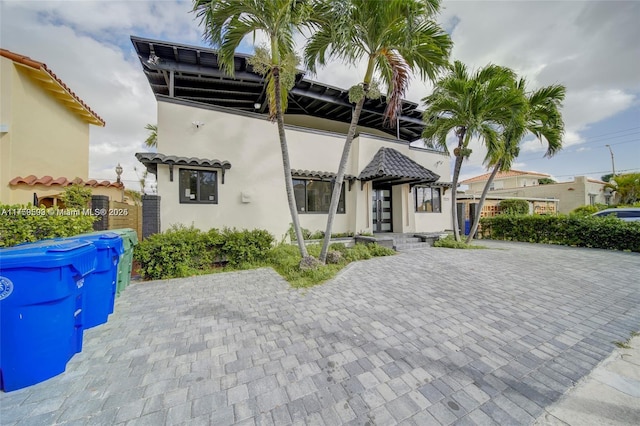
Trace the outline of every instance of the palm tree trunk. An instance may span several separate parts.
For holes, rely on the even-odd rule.
[[[469,235],[467,238],[466,243],[469,244],[477,230],[479,223],[480,217],[480,213],[484,204],[487,195],[491,184],[493,181],[497,173],[502,166],[502,161],[498,161],[493,170],[488,180],[485,185],[479,201],[478,206],[476,210],[477,213]]]
[[[335,185],[334,185],[324,238],[319,260],[323,263],[325,262],[331,237],[333,223],[336,214],[349,155],[352,143],[366,97],[372,79],[375,66],[374,56],[369,56],[368,65],[363,81],[364,96],[357,103],[352,118],[343,150],[337,173]]]
[[[454,168],[454,171],[452,183],[452,192],[451,196],[452,202],[452,222],[455,240],[460,242],[460,235],[458,227],[457,202],[457,189],[459,176],[463,160],[463,155],[462,150],[465,144],[464,141],[466,132],[466,128],[461,128],[458,135],[459,141]]]
[[[342,155],[334,185],[332,195],[324,238],[319,260],[324,263],[325,262],[331,237],[333,224],[336,215],[348,159],[352,143],[361,112],[365,101],[364,95],[358,102],[353,113],[352,118],[346,140],[343,149]]]
[[[275,67],[273,70],[274,85],[275,91],[276,117],[280,142],[284,172],[286,190],[289,207],[293,225],[295,232],[300,253],[303,258],[308,256],[299,220],[294,193],[293,186],[288,148],[285,132],[281,98],[281,90],[279,68]]]

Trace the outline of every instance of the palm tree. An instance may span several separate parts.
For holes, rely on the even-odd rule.
[[[379,97],[379,91],[373,80],[375,72],[388,88],[387,106],[384,120],[391,125],[395,124],[396,116],[400,111],[403,97],[408,86],[411,72],[417,72],[422,79],[435,79],[439,71],[447,66],[452,43],[447,33],[431,19],[439,10],[440,0],[388,0],[382,1],[360,0],[325,0],[318,2],[318,29],[310,38],[305,49],[305,61],[307,68],[314,73],[317,65],[325,65],[328,60],[335,58],[354,65],[365,58],[367,65],[363,81],[349,90],[350,101],[355,105],[334,184],[323,244],[319,259],[325,262],[334,220],[337,210],[350,150],[365,99]]]
[[[518,118],[514,119],[503,131],[501,142],[496,151],[488,152],[486,159],[489,166],[493,166],[493,170],[486,183],[478,204],[476,217],[467,238],[466,243],[470,243],[477,230],[483,205],[490,187],[498,171],[509,171],[513,162],[519,154],[519,145],[528,132],[533,133],[541,142],[546,139],[547,145],[546,157],[550,158],[562,149],[562,139],[564,132],[564,124],[560,110],[567,89],[561,85],[552,85],[537,90],[529,94],[525,94],[526,79],[520,79],[516,87],[525,96],[527,101],[526,106],[523,110],[525,116],[524,122]]]
[[[496,152],[498,148],[500,130],[513,119],[524,120],[523,114],[517,114],[525,105],[524,95],[515,88],[515,75],[511,69],[490,64],[471,75],[464,64],[456,60],[449,74],[437,81],[434,92],[422,100],[427,105],[423,116],[426,123],[423,136],[426,145],[432,148],[438,147],[448,152],[446,141],[449,134],[452,130],[457,137],[458,144],[454,150],[455,162],[452,183],[452,223],[456,241],[460,240],[456,205],[458,181],[463,160],[472,153],[468,146],[472,137],[478,137],[486,145],[488,152]]]
[[[153,148],[157,147],[157,125],[150,124],[146,124],[145,129],[149,131],[149,134],[145,141],[145,146]]]
[[[218,49],[219,61],[223,70],[233,77],[235,51],[246,35],[262,32],[268,36],[270,44],[269,48],[256,49],[256,69],[262,70],[267,82],[267,93],[269,101],[270,118],[276,120],[278,128],[288,203],[300,253],[303,258],[308,256],[300,225],[295,201],[288,148],[284,126],[284,112],[290,86],[283,87],[283,81],[292,82],[295,71],[294,50],[294,32],[307,24],[310,13],[310,2],[302,0],[193,0],[193,10],[204,28],[204,37],[213,47]]]

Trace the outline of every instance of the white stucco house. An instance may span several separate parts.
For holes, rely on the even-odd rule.
[[[174,224],[194,225],[201,229],[229,227],[267,229],[278,238],[285,234],[291,221],[286,196],[280,145],[276,125],[269,121],[264,78],[252,71],[246,56],[236,55],[234,78],[220,71],[215,50],[161,41],[132,37],[132,41],[157,102],[157,153],[139,153],[135,156],[156,176],[160,207],[161,230],[165,230]],[[382,123],[385,106],[384,99],[366,101],[350,154],[343,193],[333,232],[439,232],[451,228],[450,201],[450,157],[442,152],[409,145],[419,139],[424,126],[416,103],[405,102],[396,126],[392,128]],[[306,79],[301,71],[289,96],[289,105],[285,116],[286,130],[297,204],[302,226],[313,231],[325,229],[333,179],[337,170],[353,107],[349,102],[347,91]]]

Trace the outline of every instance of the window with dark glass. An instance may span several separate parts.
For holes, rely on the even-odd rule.
[[[416,207],[416,212],[434,212],[441,213],[441,188],[423,187],[414,187]]]
[[[333,185],[331,181],[293,179],[294,193],[298,212],[303,213],[328,213],[330,207]],[[337,213],[345,213],[345,185],[343,184],[338,206]]]
[[[180,203],[210,203],[214,204],[218,202],[217,195],[217,172],[215,171],[180,169],[179,178]]]

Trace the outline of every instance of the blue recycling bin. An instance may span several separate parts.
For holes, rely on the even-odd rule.
[[[82,324],[83,286],[86,279],[96,266],[97,247],[87,242],[47,240],[0,250],[0,388],[7,392],[35,384],[64,372],[66,365],[74,354],[81,351],[83,332]]]
[[[95,270],[86,278],[84,287],[83,308],[83,328],[88,329],[106,323],[109,315],[113,313],[118,277],[118,264],[124,252],[123,240],[118,234],[110,232],[84,234],[68,238],[68,240],[84,241],[93,244],[97,250],[97,261]]]
[[[471,228],[471,224],[469,219],[465,220],[465,228],[464,235],[469,235]]]

